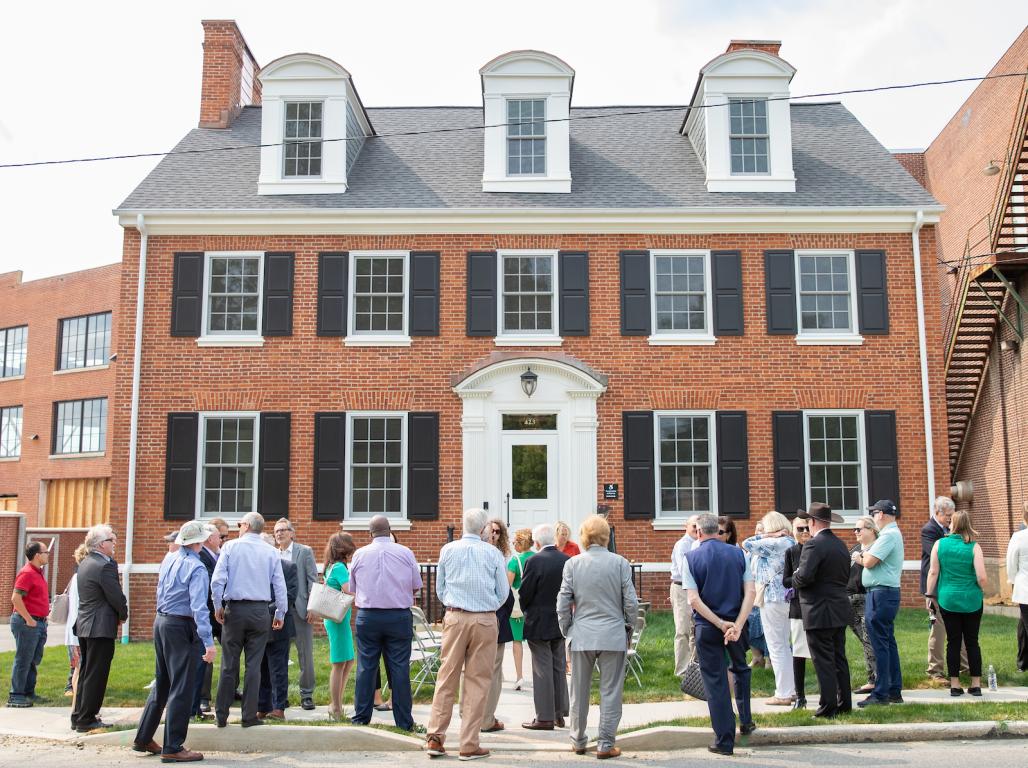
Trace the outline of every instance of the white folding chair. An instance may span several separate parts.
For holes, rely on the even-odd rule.
[[[646,619],[640,615],[636,620],[634,629],[632,635],[630,646],[627,652],[626,669],[626,677],[630,673],[634,676],[640,688],[642,687],[641,676],[643,669],[643,664],[641,656],[638,650],[639,643],[646,625]]]
[[[411,680],[414,696],[419,691],[421,686],[429,679],[434,684],[436,679],[436,675],[441,659],[441,642],[428,622],[422,610],[415,605],[411,609],[413,624],[413,637],[411,651],[411,668],[414,673]]]

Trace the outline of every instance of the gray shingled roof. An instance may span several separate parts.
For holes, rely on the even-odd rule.
[[[794,207],[857,207],[932,206],[938,204],[840,103],[791,105],[794,170],[797,180],[796,193],[708,193],[704,186],[704,171],[688,139],[679,134],[684,108],[626,116],[615,113],[646,108],[572,108],[572,117],[604,116],[571,122],[571,194],[485,193],[481,188],[483,146],[480,130],[433,133],[416,136],[388,136],[393,133],[480,125],[483,113],[479,107],[373,108],[367,111],[380,136],[367,141],[349,177],[346,194],[258,196],[259,150],[254,149],[166,156],[119,207],[124,210],[271,210],[401,208],[422,209],[473,208],[565,208]],[[192,129],[175,148],[181,150],[259,144],[261,109],[249,106],[227,130]]]

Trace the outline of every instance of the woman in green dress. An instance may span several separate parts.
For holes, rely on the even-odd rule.
[[[513,542],[515,553],[508,562],[507,571],[508,580],[513,590],[520,589],[525,562],[532,554],[532,533],[530,529],[525,528],[515,531]],[[523,644],[524,618],[522,614],[517,619],[512,616],[509,620],[513,636],[513,654],[515,666],[516,678],[514,690],[521,690],[524,684],[523,671]]]
[[[324,623],[329,642],[332,667],[329,681],[331,702],[329,709],[329,718],[333,720],[341,720],[343,715],[342,698],[348,677],[354,664],[354,646],[350,623],[350,613],[349,609],[340,623],[325,618]],[[331,536],[326,546],[324,558],[325,585],[334,589],[348,592],[349,574],[347,565],[356,548],[350,534],[341,532]]]

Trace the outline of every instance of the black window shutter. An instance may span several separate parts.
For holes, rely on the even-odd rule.
[[[765,254],[767,333],[773,335],[797,334],[797,325],[795,271],[795,253],[791,250],[767,250]]]
[[[651,331],[650,288],[650,255],[648,251],[622,251],[620,255],[621,335],[649,335]]]
[[[792,515],[798,508],[806,508],[806,476],[803,439],[803,415],[801,411],[776,411],[772,413],[775,498],[776,509],[783,514]]]
[[[745,411],[717,411],[716,417],[718,499],[718,513],[722,515],[745,517],[749,516],[749,481],[747,427],[747,415]]]
[[[559,260],[559,290],[560,332],[561,336],[588,336],[590,331],[589,318],[589,263],[588,252],[579,252],[561,251],[558,256]]]
[[[346,414],[342,412],[323,412],[315,414],[313,512],[313,520],[342,520],[344,513],[346,470],[345,458],[346,454]]]
[[[204,253],[174,253],[171,324],[171,337],[199,337],[202,332],[202,307],[204,268]]]
[[[653,519],[655,515],[654,417],[653,411],[625,411],[623,415],[623,469],[625,489],[624,514],[625,519]]]
[[[866,454],[868,463],[869,503],[884,499],[891,500],[898,505],[900,492],[895,411],[869,411],[864,414],[866,437]]]
[[[440,321],[440,252],[410,252],[410,265],[409,332],[411,336],[438,336]]]
[[[467,283],[466,332],[468,336],[497,336],[497,252],[491,252],[468,252],[467,257]]]
[[[439,414],[432,412],[410,412],[408,416],[408,476],[407,517],[412,520],[436,520],[439,516]]]
[[[262,336],[292,336],[294,264],[295,257],[293,253],[267,252],[264,258],[264,286],[262,328]]]
[[[196,516],[198,428],[199,424],[199,413],[168,413],[167,429],[166,472],[164,510],[164,520],[192,520]]]
[[[317,336],[341,337],[346,335],[347,321],[348,262],[349,256],[348,252],[323,252],[318,255],[317,324]]]
[[[871,335],[884,335],[889,333],[886,267],[886,255],[884,250],[859,250],[855,252],[856,264],[859,329],[860,333]]]
[[[718,336],[733,335],[744,335],[741,251],[713,251],[711,255],[712,267],[713,307],[714,334]]]
[[[282,517],[288,517],[289,509],[290,439],[291,414],[266,412],[260,414],[260,436],[258,480],[257,511],[267,519]]]

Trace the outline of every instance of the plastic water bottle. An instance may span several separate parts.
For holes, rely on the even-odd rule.
[[[990,691],[998,691],[997,680],[995,670],[993,665],[990,664],[988,668],[988,686]]]

